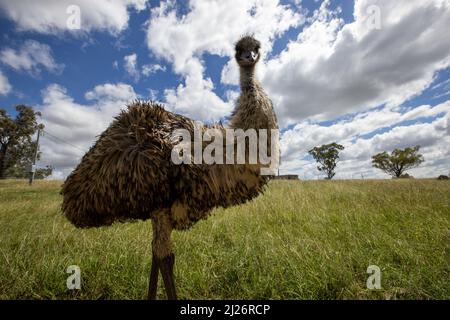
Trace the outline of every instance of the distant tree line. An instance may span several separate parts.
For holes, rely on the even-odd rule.
[[[372,165],[390,175],[394,178],[410,178],[409,174],[406,173],[407,170],[417,167],[424,162],[424,157],[419,152],[421,146],[417,146],[413,147],[408,147],[404,149],[394,149],[390,155],[387,151],[374,155],[372,158]],[[330,144],[326,144],[309,150],[308,153],[315,159],[318,164],[317,170],[325,173],[325,179],[331,180],[336,175],[335,171],[339,158],[339,152],[345,149],[343,146],[335,142]]]
[[[38,129],[44,129],[44,125],[38,123],[38,119],[41,115],[40,112],[35,112],[32,107],[24,105],[19,105],[15,107],[17,114],[15,118],[8,115],[5,109],[0,108],[0,179],[11,178],[24,178],[28,177],[35,154],[37,154],[37,160],[40,159],[41,154],[37,148],[37,143],[31,139]],[[35,171],[35,179],[42,179],[52,174],[53,169],[50,165],[45,168],[40,168]]]

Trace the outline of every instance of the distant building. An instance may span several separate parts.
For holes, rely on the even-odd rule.
[[[273,176],[273,179],[276,180],[299,180],[299,179],[298,175],[279,175],[277,176]]]

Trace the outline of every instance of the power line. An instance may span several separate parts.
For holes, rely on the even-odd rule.
[[[87,151],[75,145],[60,138],[50,133],[46,130],[42,130],[44,133],[57,140],[66,144],[83,152],[85,152]]]

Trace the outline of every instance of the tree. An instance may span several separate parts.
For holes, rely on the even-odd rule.
[[[25,165],[16,164],[8,169],[6,175],[7,176],[13,178],[20,179],[24,179],[29,177],[29,164]],[[34,179],[44,179],[49,176],[52,175],[54,167],[50,166],[46,166],[45,168],[37,168],[35,172]]]
[[[324,171],[327,175],[326,179],[331,180],[335,175],[335,169],[337,165],[339,158],[339,151],[344,150],[344,148],[342,145],[335,143],[330,143],[332,144],[323,145],[319,147],[316,147],[308,151],[318,163],[320,165],[316,168],[320,171]]]
[[[390,156],[387,152],[383,152],[373,156],[372,159],[372,163],[374,167],[382,170],[393,177],[399,178],[403,175],[405,171],[416,167],[420,165],[424,160],[423,156],[419,154],[420,146],[413,147],[409,147],[404,149],[395,149]]]
[[[40,112],[35,112],[31,107],[23,105],[16,106],[17,115],[15,119],[13,119],[8,115],[4,109],[0,109],[0,179],[4,179],[8,170],[14,166],[29,166],[31,162],[37,147],[36,143],[32,141],[33,134],[39,129],[44,129],[43,125],[37,123],[37,117],[41,116]]]

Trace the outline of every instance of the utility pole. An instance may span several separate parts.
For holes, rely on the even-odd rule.
[[[281,160],[281,153],[279,152],[278,167],[278,176],[280,176],[280,172]]]
[[[32,164],[31,165],[30,170],[29,185],[33,185],[32,184],[34,178],[35,172],[35,168],[37,156],[38,155],[39,143],[41,129],[39,128],[38,128],[36,144],[35,152]]]

